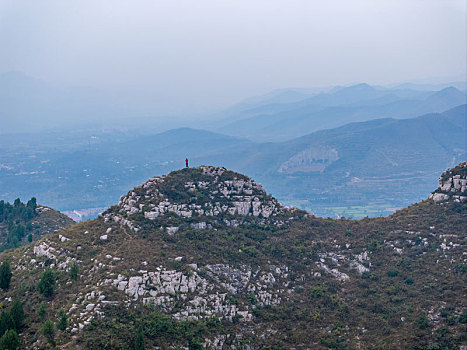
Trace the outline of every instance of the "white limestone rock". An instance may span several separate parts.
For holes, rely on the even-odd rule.
[[[350,267],[354,269],[356,269],[359,274],[363,274],[363,273],[371,271],[370,270],[370,269],[359,263],[355,261],[353,261],[350,263]]]
[[[442,193],[433,193],[435,194],[431,194],[429,198],[436,202],[445,201],[449,199],[450,198],[449,195]]]
[[[179,228],[180,227],[166,227],[166,231],[169,235],[173,235],[178,232]]]
[[[56,252],[55,248],[52,247],[47,244],[48,243],[43,242],[38,245],[34,246],[33,251],[35,255],[39,257],[41,256],[45,256],[50,259],[56,259],[56,255],[54,253]]]
[[[70,239],[60,234],[59,233],[59,238],[61,242],[65,242],[70,240]]]

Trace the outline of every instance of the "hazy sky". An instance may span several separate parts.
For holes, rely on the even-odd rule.
[[[187,107],[213,106],[232,103],[242,98],[282,87],[306,87],[364,82],[382,84],[431,77],[461,76],[466,73],[466,0],[282,0],[211,0],[169,0],[165,1],[91,0],[66,1],[62,0],[0,0],[0,73],[17,70],[52,83],[91,86],[104,90],[128,103],[174,111]]]

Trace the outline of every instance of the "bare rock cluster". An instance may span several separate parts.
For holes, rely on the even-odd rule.
[[[233,172],[228,172],[230,176],[224,176],[228,173],[225,169],[211,166],[202,166],[188,171],[199,171],[200,175],[197,181],[184,181],[180,184],[173,184],[173,175],[151,178],[120,199],[116,211],[104,213],[105,220],[120,223],[136,233],[140,228],[132,219],[132,215],[140,213],[147,220],[156,221],[172,213],[181,218],[187,218],[197,221],[190,224],[191,228],[204,229],[212,227],[207,221],[217,220],[229,226],[240,226],[245,220],[241,218],[255,218],[261,224],[267,221],[280,226],[284,224],[284,220],[276,219],[278,215],[287,211],[293,212],[293,210],[283,207],[276,199],[267,195],[262,185]],[[164,187],[171,181],[171,186],[178,186],[184,194],[179,198]],[[162,228],[169,234],[175,234],[178,230],[177,226],[166,226]]]
[[[439,179],[439,184],[437,189],[428,197],[436,202],[441,202],[451,200],[455,202],[462,202],[467,201],[467,161],[464,161],[454,168],[444,172]]]

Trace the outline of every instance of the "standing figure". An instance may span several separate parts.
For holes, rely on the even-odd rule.
[[[187,169],[188,167],[188,158],[185,159],[186,167]]]

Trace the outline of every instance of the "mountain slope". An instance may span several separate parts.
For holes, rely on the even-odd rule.
[[[360,221],[319,219],[304,212],[283,207],[257,184],[243,175],[215,167],[201,167],[177,171],[160,178],[153,178],[132,190],[98,219],[78,224],[60,232],[48,235],[35,244],[2,253],[0,260],[10,259],[13,273],[10,289],[2,294],[5,299],[18,298],[22,301],[28,320],[21,333],[22,347],[48,347],[46,337],[39,333],[44,321],[37,313],[39,303],[46,305],[46,317],[56,322],[58,310],[63,309],[68,313],[68,326],[50,336],[60,347],[87,349],[110,349],[133,348],[138,337],[146,343],[146,347],[202,349],[245,348],[317,348],[458,349],[460,345],[467,345],[467,305],[463,294],[466,288],[465,232],[467,206],[451,200],[445,202],[423,201],[386,218],[366,219]],[[50,299],[40,295],[34,287],[47,266],[54,271],[57,285]],[[78,278],[73,280],[71,266],[79,266]]]
[[[348,205],[362,206],[366,203],[381,204],[383,212],[387,212],[384,208],[402,207],[408,203],[421,200],[432,187],[440,166],[447,168],[464,159],[466,154],[466,104],[441,114],[432,114],[405,120],[384,119],[350,124],[339,128],[317,132],[291,141],[279,144],[267,144],[253,152],[254,158],[238,167],[234,164],[227,164],[234,168],[239,168],[253,175],[274,191],[281,200],[288,201],[321,215],[333,215],[333,212],[322,208],[342,205],[341,214]],[[365,212],[350,214],[355,217],[364,217]]]

